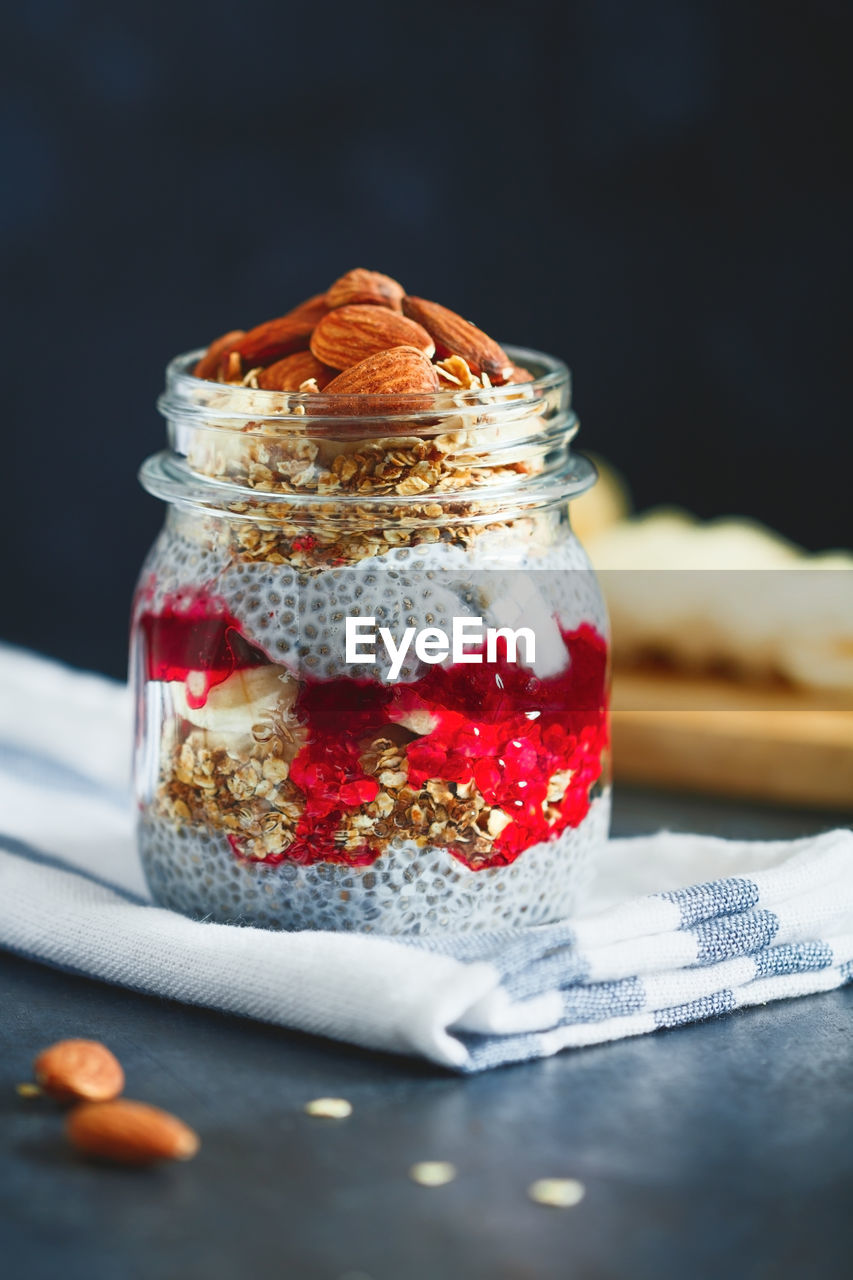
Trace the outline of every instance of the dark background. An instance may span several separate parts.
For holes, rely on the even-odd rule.
[[[166,359],[221,332],[278,314],[356,264],[379,268],[464,313],[499,338],[559,353],[573,366],[583,442],[627,472],[637,506],[676,501],[703,516],[748,512],[812,549],[852,543],[848,299],[853,289],[847,243],[853,219],[848,153],[853,135],[848,67],[853,6],[829,1],[716,3],[682,0],[427,4],[227,2],[119,4],[31,0],[5,12],[0,144],[6,191],[0,215],[3,278],[6,454],[0,507],[5,558],[0,637],[121,675],[128,607],[136,572],[163,514],[134,481],[137,463],[160,446],[164,430],[154,407]]]

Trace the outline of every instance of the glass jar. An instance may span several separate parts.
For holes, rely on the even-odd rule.
[[[609,817],[607,620],[601,594],[568,518],[569,501],[595,482],[593,465],[569,449],[576,430],[566,366],[540,353],[510,348],[509,356],[532,375],[529,382],[388,397],[283,393],[202,381],[191,375],[198,351],[172,361],[160,407],[168,421],[170,449],[147,460],[140,473],[144,487],[169,503],[166,523],[143,568],[134,603],[131,667],[137,710],[135,773],[140,854],[152,893],[159,903],[190,914],[275,928],[421,933],[536,924],[570,912],[594,851],[607,836]]]

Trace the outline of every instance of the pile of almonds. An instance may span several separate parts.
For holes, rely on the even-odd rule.
[[[98,1041],[79,1039],[59,1041],[43,1051],[34,1062],[35,1085],[20,1085],[19,1092],[25,1096],[42,1093],[59,1101],[73,1104],[66,1121],[66,1134],[73,1146],[86,1155],[126,1164],[143,1165],[162,1160],[189,1160],[197,1153],[200,1144],[196,1133],[176,1117],[154,1106],[121,1098],[125,1080],[122,1066],[109,1049]]]
[[[326,292],[309,298],[283,316],[265,322],[248,331],[232,330],[214,341],[194,368],[195,377],[267,390],[347,396],[430,393],[459,388],[462,384],[454,371],[454,361],[464,361],[470,373],[485,387],[532,381],[530,372],[514,364],[497,342],[474,325],[443,305],[406,294],[399,282],[378,272],[357,268],[337,279]]]

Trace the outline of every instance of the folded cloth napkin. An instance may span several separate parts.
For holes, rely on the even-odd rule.
[[[853,831],[840,830],[792,842],[742,842],[675,834],[608,841],[581,914],[567,921],[528,929],[408,940],[324,932],[284,933],[195,921],[151,905],[136,855],[126,783],[130,720],[128,693],[122,686],[0,645],[0,946],[49,964],[132,988],[370,1047],[424,1056],[449,1068],[469,1072],[698,1020],[746,1006],[838,987],[853,978]]]

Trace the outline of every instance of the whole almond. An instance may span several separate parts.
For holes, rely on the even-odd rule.
[[[434,339],[437,357],[442,358],[458,354],[464,359],[475,374],[485,373],[493,383],[502,384],[509,379],[513,366],[511,361],[499,344],[474,325],[446,307],[424,299],[406,295],[403,300],[403,313],[425,328]]]
[[[432,338],[419,324],[384,307],[361,304],[352,304],[329,311],[318,323],[311,337],[310,348],[316,358],[335,369],[344,370],[382,351],[401,346],[414,347],[428,357],[433,355],[435,348]]]
[[[287,316],[292,319],[297,319],[316,324],[328,310],[324,293],[318,293],[309,297],[288,312]]]
[[[35,1079],[45,1093],[60,1100],[106,1101],[116,1098],[124,1088],[124,1073],[119,1062],[107,1047],[96,1041],[80,1039],[70,1039],[56,1043],[43,1051],[36,1059],[34,1065]]]
[[[303,383],[311,379],[315,380],[320,391],[334,376],[334,371],[323,364],[309,351],[301,351],[288,356],[262,370],[257,379],[258,387],[266,390],[289,391],[297,391]]]
[[[510,383],[524,383],[534,381],[534,375],[528,370],[518,365],[513,364],[511,371],[511,376],[506,380]]]
[[[342,372],[325,387],[322,398],[322,406],[308,412],[339,414],[383,414],[417,412],[429,409],[440,384],[436,370],[427,357],[415,347],[398,346],[371,356]]]
[[[237,352],[244,360],[247,368],[265,365],[273,362],[292,352],[307,349],[314,325],[302,319],[285,316],[267,321],[248,332],[237,348]]]
[[[326,313],[325,295],[318,293],[283,316],[269,320],[249,331],[234,346],[241,356],[246,369],[269,364],[293,352],[307,349],[312,332],[316,324]]]
[[[430,361],[419,348],[406,345],[400,345],[376,353],[343,371],[326,386],[324,395],[347,394],[379,395],[389,393],[407,393],[428,392],[433,393],[439,389],[438,375]]]
[[[368,304],[385,306],[397,312],[401,311],[402,300],[405,292],[402,286],[392,278],[381,273],[357,267],[341,277],[330,287],[325,296],[326,305],[331,309],[350,304]]]
[[[121,1163],[141,1165],[161,1160],[190,1160],[201,1146],[198,1137],[192,1129],[176,1117],[158,1108],[142,1103],[120,1099],[115,1101],[81,1104],[72,1110],[66,1122],[67,1137],[78,1150],[88,1155]]]
[[[229,352],[239,340],[245,336],[245,330],[234,330],[226,333],[212,342],[209,346],[205,354],[197,363],[193,371],[195,377],[203,379],[216,379],[220,368],[221,358]]]

